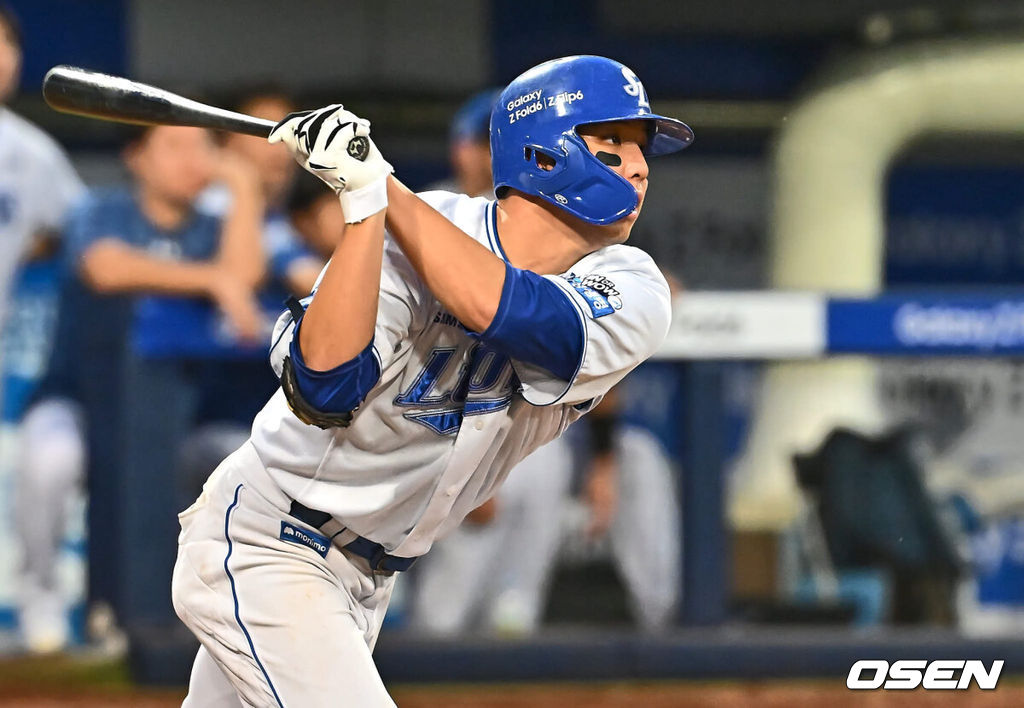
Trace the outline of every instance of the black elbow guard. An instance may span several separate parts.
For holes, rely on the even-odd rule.
[[[331,413],[318,410],[306,401],[299,390],[294,370],[290,356],[285,356],[283,363],[280,383],[290,409],[303,423],[324,429],[348,427],[352,421],[354,411],[338,413]]]

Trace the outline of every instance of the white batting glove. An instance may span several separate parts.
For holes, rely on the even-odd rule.
[[[386,161],[370,138],[370,123],[343,108],[339,103],[321,109],[290,114],[272,130],[268,139],[270,143],[284,143],[298,163],[305,169],[318,177],[338,193],[347,223],[357,223],[387,207],[386,177],[394,171],[392,166]]]

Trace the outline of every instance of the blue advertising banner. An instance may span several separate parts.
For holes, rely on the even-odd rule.
[[[1024,354],[1024,296],[1012,298],[958,296],[942,297],[935,295],[917,298],[902,296],[884,296],[869,300],[830,298],[827,303],[827,351],[831,353],[869,352],[880,354],[930,355],[983,354]]]
[[[888,182],[887,226],[885,280],[888,287],[921,286],[1007,285],[1024,283],[1024,168],[979,166],[969,167],[903,166],[894,169]]]

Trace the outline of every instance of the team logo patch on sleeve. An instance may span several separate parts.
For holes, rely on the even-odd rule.
[[[607,277],[591,274],[582,278],[570,273],[563,276],[572,286],[587,302],[595,319],[610,314],[622,308],[622,302],[619,291],[615,288],[613,283]]]

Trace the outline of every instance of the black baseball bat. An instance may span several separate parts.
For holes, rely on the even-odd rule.
[[[214,107],[141,82],[66,65],[61,65],[51,68],[44,78],[42,90],[46,102],[58,111],[118,122],[148,125],[175,125],[201,127],[235,132],[266,138],[274,126],[274,122]]]

